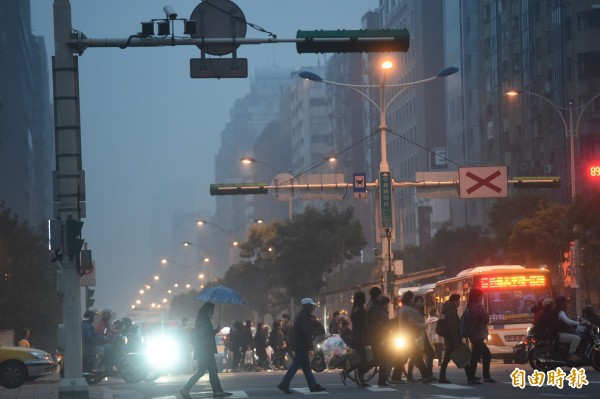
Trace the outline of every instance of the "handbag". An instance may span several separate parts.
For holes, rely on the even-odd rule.
[[[464,343],[461,343],[451,352],[450,356],[452,360],[458,368],[463,368],[469,365],[471,357],[471,350],[468,344]]]

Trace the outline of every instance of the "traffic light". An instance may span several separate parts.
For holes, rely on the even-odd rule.
[[[297,53],[338,53],[401,52],[407,52],[410,45],[410,36],[407,29],[381,29],[377,30],[321,30],[307,31],[297,30],[296,39],[305,39],[296,42]]]
[[[238,195],[261,194],[267,194],[269,190],[265,187],[266,183],[243,183],[239,184],[210,184],[210,193],[212,196],[221,195]]]
[[[68,256],[71,261],[77,256],[78,256],[80,252],[84,242],[84,240],[80,238],[83,222],[79,221],[69,218],[66,222],[66,236],[67,252]]]
[[[519,189],[522,188],[559,188],[561,185],[561,181],[560,177],[556,176],[545,176],[541,177],[515,177],[509,182],[513,184],[513,188]]]
[[[86,286],[85,289],[85,304],[86,310],[89,310],[94,304],[95,300],[93,297],[95,290],[92,289]]]

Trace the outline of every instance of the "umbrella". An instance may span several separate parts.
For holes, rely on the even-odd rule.
[[[215,303],[219,303],[219,326],[220,324],[220,305],[224,303],[227,304],[244,304],[246,303],[238,292],[230,288],[221,285],[217,286],[209,287],[203,289],[194,299],[195,300]]]
[[[208,287],[203,289],[194,299],[199,301],[203,301],[222,304],[222,303],[229,304],[244,304],[246,303],[238,292],[230,288],[226,287],[222,285],[218,285],[220,286]]]

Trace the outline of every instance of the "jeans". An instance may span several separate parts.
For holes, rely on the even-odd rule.
[[[570,354],[574,354],[580,342],[581,338],[578,336],[574,334],[573,334],[561,332],[558,333],[559,337],[559,342],[569,344],[569,349],[568,353]]]
[[[218,375],[218,371],[215,358],[213,353],[208,353],[206,354],[200,354],[197,363],[197,369],[195,373],[190,378],[183,388],[184,392],[190,392],[191,389],[204,374],[208,371],[209,375],[209,379],[213,393],[222,392],[223,390]]]
[[[301,368],[306,379],[309,388],[312,389],[316,387],[317,383],[311,369],[310,364],[309,352],[295,352],[292,363],[282,380],[281,385],[289,388],[291,382],[297,371]]]
[[[483,339],[470,339],[472,348],[471,359],[469,367],[469,380],[472,380],[475,376],[478,361],[481,357],[482,360],[483,378],[491,378],[490,373],[491,353],[489,349],[485,343]]]

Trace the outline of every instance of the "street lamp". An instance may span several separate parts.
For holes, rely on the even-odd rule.
[[[452,75],[459,70],[455,67],[446,67],[436,75],[422,80],[406,83],[387,84],[387,73],[394,65],[389,59],[381,63],[382,77],[379,85],[359,85],[334,82],[326,80],[313,72],[303,71],[299,73],[299,77],[310,81],[348,88],[358,93],[373,105],[379,112],[379,121],[381,159],[379,168],[378,191],[379,199],[376,205],[380,218],[379,224],[381,237],[387,239],[387,244],[382,240],[381,257],[384,269],[383,277],[385,284],[386,295],[392,296],[395,277],[393,270],[393,256],[391,248],[391,239],[394,226],[392,194],[393,188],[393,181],[387,158],[387,142],[386,135],[387,131],[386,116],[387,108],[407,89],[414,86]],[[379,99],[378,103],[364,91],[371,88],[379,88]],[[386,103],[386,89],[399,89]]]
[[[528,95],[541,99],[550,105],[558,114],[563,124],[565,132],[565,138],[569,140],[570,175],[571,193],[571,201],[573,202],[577,194],[577,187],[575,141],[575,137],[579,137],[578,131],[582,116],[587,107],[596,99],[600,97],[600,92],[593,96],[586,102],[577,107],[573,107],[573,103],[570,99],[567,107],[562,107],[552,101],[546,97],[533,92],[513,88],[505,91],[505,95],[512,97],[516,97],[521,94]],[[574,254],[571,266],[573,270],[575,278],[575,286],[572,286],[575,292],[575,305],[578,312],[581,308],[581,303],[580,290],[578,282],[577,266],[579,262],[579,245],[578,240],[575,240],[574,247]],[[579,111],[576,122],[574,123],[573,111]],[[566,110],[568,113],[568,121],[564,114]]]
[[[229,261],[230,265],[233,264],[233,247],[238,248],[239,242],[234,239],[233,235],[241,229],[246,226],[254,223],[259,224],[263,224],[264,220],[260,218],[251,221],[247,222],[240,226],[234,229],[226,229],[218,224],[201,219],[196,220],[196,224],[198,227],[202,227],[206,225],[211,226],[216,228],[223,233],[226,238],[227,242],[227,249],[229,253]],[[188,246],[192,244],[188,242]]]

